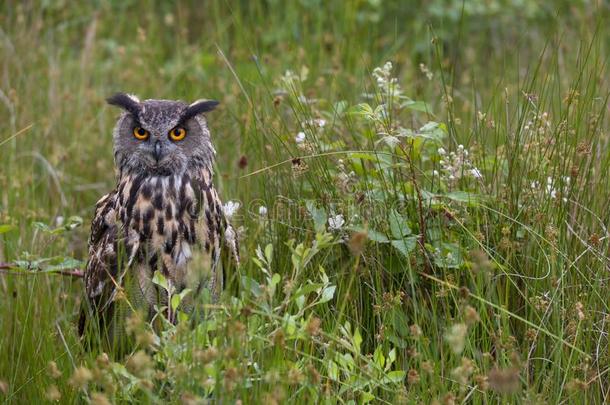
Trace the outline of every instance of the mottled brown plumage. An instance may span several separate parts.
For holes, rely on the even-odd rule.
[[[108,101],[125,109],[117,123],[114,133],[115,160],[118,168],[117,188],[97,201],[89,242],[89,259],[85,273],[85,288],[91,311],[83,311],[80,324],[81,334],[85,328],[87,312],[98,315],[103,327],[107,329],[110,320],[117,321],[117,302],[126,297],[130,308],[145,309],[151,316],[155,306],[167,305],[167,294],[151,281],[156,271],[162,272],[175,292],[190,288],[194,297],[204,288],[209,289],[213,297],[217,297],[222,288],[222,271],[219,264],[222,246],[228,246],[235,260],[239,260],[235,233],[225,217],[222,203],[213,185],[213,161],[215,152],[211,143],[206,121],[200,114],[214,107],[216,102],[199,101],[189,105],[181,102],[162,100],[148,100],[141,102],[133,96],[119,94]],[[179,140],[172,135],[177,128],[184,129],[186,136]],[[147,133],[146,137],[140,135],[143,131]]]

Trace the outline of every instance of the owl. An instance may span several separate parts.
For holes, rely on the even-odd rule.
[[[168,301],[170,293],[178,294],[188,288],[192,298],[206,288],[215,300],[223,287],[223,277],[220,263],[221,249],[228,248],[229,254],[239,264],[239,258],[236,234],[224,214],[223,205],[213,184],[213,168],[215,153],[204,113],[212,111],[219,102],[208,100],[199,100],[189,104],[179,101],[153,99],[141,101],[133,95],[120,93],[108,98],[108,103],[123,110],[115,126],[113,134],[114,158],[117,171],[116,188],[97,201],[89,241],[89,256],[84,275],[85,287],[88,306],[80,313],[79,330],[82,337],[89,319],[96,318],[96,324],[108,339],[116,338],[117,326],[129,311],[136,309],[152,317],[160,307],[170,308]],[[165,280],[164,289],[159,286],[160,279]],[[158,278],[153,282],[158,271]]]

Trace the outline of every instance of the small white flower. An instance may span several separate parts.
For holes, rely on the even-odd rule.
[[[463,149],[464,151],[464,146],[461,144],[458,145],[458,150],[462,151]]]
[[[268,212],[267,207],[264,206],[260,206],[259,209],[259,215],[262,216],[266,216]]]
[[[446,155],[446,151],[445,149],[441,147],[442,148],[438,148],[438,151],[437,149],[438,154],[442,156]]]
[[[300,144],[304,142],[306,138],[306,137],[305,133],[301,131],[300,133],[299,131],[295,137],[295,142],[298,144]]]
[[[437,170],[433,170],[433,176],[439,176],[439,171]]]
[[[229,219],[237,212],[241,205],[240,202],[236,201],[229,201],[223,205],[223,210],[227,219]]]
[[[531,188],[534,189],[538,189],[540,187],[540,183],[537,181],[533,181],[531,184]]]
[[[343,215],[339,214],[338,214],[333,217],[328,218],[328,222],[330,230],[337,230],[341,229],[345,222]]]
[[[326,120],[322,119],[317,119],[319,120],[316,120],[317,125],[321,128],[323,128],[326,124]]]
[[[481,172],[480,172],[478,168],[475,167],[470,170],[470,174],[476,179],[480,179],[483,177]]]
[[[61,227],[63,225],[64,221],[64,217],[62,216],[57,216],[55,220],[56,224],[57,227]]]

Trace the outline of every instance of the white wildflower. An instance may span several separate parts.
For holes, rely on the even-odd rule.
[[[392,76],[392,71],[393,67],[391,62],[386,62],[383,67],[378,67],[373,70],[372,74],[377,83],[379,89],[383,94],[381,95],[391,98],[397,97],[401,95],[402,91],[399,84],[397,79]]]
[[[259,210],[259,215],[262,216],[266,216],[268,212],[267,207],[263,206],[260,206],[258,212]]]
[[[470,169],[470,175],[476,179],[480,179],[483,177],[482,174],[478,168],[474,167],[475,168]]]
[[[432,80],[433,76],[433,74],[425,64],[421,63],[420,63],[419,67],[421,72],[425,74],[428,80]]]
[[[295,142],[298,144],[300,144],[304,142],[306,138],[305,132],[301,131],[300,132],[299,131],[295,137]]]
[[[344,219],[343,215],[339,214],[335,215],[335,216],[328,218],[328,222],[330,230],[338,230],[342,228],[345,223],[345,219]]]
[[[227,219],[231,219],[241,206],[241,203],[237,201],[228,201],[228,202],[224,204],[223,209],[224,213],[227,218]]]
[[[439,162],[440,166],[441,179],[447,180],[449,186],[451,187],[455,186],[458,181],[465,177],[470,177],[476,179],[482,179],[483,177],[482,172],[476,167],[472,163],[469,158],[469,152],[462,144],[458,145],[456,150],[448,153],[443,147],[436,150],[442,158]]]

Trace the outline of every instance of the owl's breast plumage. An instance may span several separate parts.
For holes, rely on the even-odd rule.
[[[117,206],[116,213],[125,242],[125,249],[128,259],[128,265],[143,264],[150,275],[155,271],[160,270],[177,285],[183,287],[187,285],[188,266],[194,255],[201,255],[203,259],[198,265],[210,267],[212,271],[216,268],[220,251],[220,235],[223,223],[222,210],[218,196],[212,185],[210,172],[204,170],[194,175],[187,173],[177,175],[140,177],[136,176],[125,176],[119,183],[116,202]]]

